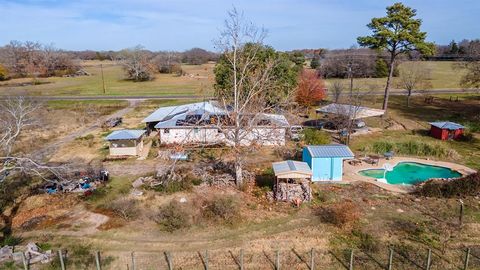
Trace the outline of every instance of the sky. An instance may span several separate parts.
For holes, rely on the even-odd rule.
[[[7,44],[10,40],[35,41],[68,50],[117,50],[134,46],[140,44],[151,50],[172,50],[181,51],[194,47],[198,47],[214,50],[213,40],[217,38],[223,26],[227,11],[234,7],[244,12],[246,18],[258,26],[268,29],[268,36],[265,43],[279,50],[288,50],[308,48],[347,48],[356,44],[356,37],[370,33],[366,25],[372,17],[380,17],[385,15],[385,7],[397,1],[385,0],[185,0],[17,0],[0,0],[0,45]],[[419,18],[423,20],[422,30],[428,33],[428,40],[440,44],[448,44],[452,39],[459,40],[480,38],[480,0],[405,0],[403,3],[416,9]]]

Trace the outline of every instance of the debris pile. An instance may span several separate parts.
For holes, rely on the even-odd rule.
[[[274,188],[274,198],[276,201],[280,201],[293,202],[297,200],[304,201],[310,201],[312,196],[311,194],[311,190],[310,186],[308,182],[295,183],[291,183],[279,182]]]
[[[102,124],[102,128],[105,129],[112,128],[120,125],[122,122],[123,121],[121,117],[115,117],[107,120]]]
[[[231,164],[226,163],[222,162],[215,162],[212,164],[202,164],[193,168],[192,170],[192,174],[202,180],[202,182],[217,186],[222,186],[235,185],[235,179],[232,168]],[[243,170],[242,174],[245,182],[253,181],[255,178],[255,174],[249,171]]]
[[[42,251],[35,243],[31,242],[25,246],[25,252],[14,252],[14,248],[11,246],[5,246],[0,249],[0,262],[14,261],[17,263],[23,263],[24,259],[28,265],[38,263],[43,263],[43,264],[51,262],[53,257],[52,250]]]
[[[42,191],[49,194],[54,194],[59,192],[74,193],[83,193],[87,195],[89,194],[99,186],[104,184],[104,182],[107,182],[109,178],[109,172],[106,170],[101,170],[98,175],[86,175],[79,173],[70,179],[66,179],[51,181],[44,186],[43,185]]]

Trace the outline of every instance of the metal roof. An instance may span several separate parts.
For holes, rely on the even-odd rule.
[[[276,162],[272,164],[274,172],[276,176],[287,173],[299,173],[308,175],[312,176],[312,172],[309,166],[306,162],[287,160],[288,161]]]
[[[324,145],[306,146],[307,150],[309,151],[311,156],[314,158],[333,158],[337,157],[348,158],[353,158],[354,156],[353,152],[352,152],[348,146],[341,144],[331,144],[327,145]]]
[[[190,112],[198,112],[200,111],[206,114],[224,114],[227,112],[222,108],[214,101],[206,101],[204,102],[200,102],[181,105],[173,106],[161,107],[141,121],[146,123],[151,122],[160,122],[169,120],[175,117],[181,117],[185,118],[186,115]]]
[[[144,130],[116,130],[118,131],[114,131],[105,138],[105,140],[109,141],[114,140],[132,140],[140,138],[146,131]]]
[[[441,122],[441,121],[439,122],[430,122],[431,125],[437,127],[441,129],[447,129],[451,130],[464,129],[465,127],[459,124],[452,122],[445,121]]]
[[[317,114],[318,112],[325,113],[334,114],[346,116],[352,119],[361,119],[371,117],[384,115],[385,111],[383,110],[377,109],[359,106],[348,104],[343,104],[333,103],[322,107],[316,110]]]

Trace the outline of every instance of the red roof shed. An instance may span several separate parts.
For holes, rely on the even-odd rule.
[[[444,140],[457,139],[461,137],[463,135],[465,127],[459,124],[451,122],[431,122],[431,127],[430,132],[431,136],[432,136],[438,139]]]

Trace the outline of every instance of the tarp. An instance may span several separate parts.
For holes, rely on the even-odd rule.
[[[381,116],[386,112],[383,110],[377,109],[359,106],[348,104],[343,104],[333,103],[322,107],[316,110],[317,113],[324,113],[340,115],[348,117],[353,120],[360,119],[377,116]]]

